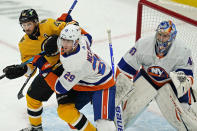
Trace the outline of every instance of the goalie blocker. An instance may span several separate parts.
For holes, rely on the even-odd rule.
[[[177,98],[177,93],[176,88],[170,78],[165,81],[161,82],[155,81],[148,75],[144,69],[140,69],[135,78],[134,79],[133,84],[129,78],[122,74],[121,74],[117,77],[116,88],[117,86],[116,105],[117,105],[121,103],[122,101],[123,111],[123,119],[126,127],[128,123],[133,123],[140,114],[148,105],[151,101],[155,98],[158,105],[163,115],[172,126],[179,130],[192,130],[197,129],[197,125],[194,123],[197,123],[197,118],[194,112],[182,108],[181,104]],[[124,96],[119,99],[120,95]]]

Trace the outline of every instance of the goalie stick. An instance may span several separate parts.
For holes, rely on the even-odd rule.
[[[124,131],[124,125],[122,117],[123,116],[122,109],[122,108],[119,104],[116,108],[115,106],[115,113],[116,119],[115,117],[116,121],[115,122],[117,130],[120,131]],[[114,62],[113,51],[111,37],[111,31],[109,28],[107,31],[108,35],[109,47],[110,53],[111,63],[112,69],[113,77],[115,76],[114,73],[115,75],[114,70],[115,72],[114,67]]]

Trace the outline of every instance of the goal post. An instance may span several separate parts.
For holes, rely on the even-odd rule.
[[[192,51],[192,56],[194,63],[194,87],[197,88],[197,14],[197,8],[190,6],[177,3],[176,3],[171,0],[139,0],[138,7],[137,16],[136,37],[136,41],[140,38],[151,34],[155,34],[155,31],[159,23],[164,20],[172,20],[172,21],[176,26],[177,30],[177,34],[176,38],[179,39],[183,40],[186,44]]]

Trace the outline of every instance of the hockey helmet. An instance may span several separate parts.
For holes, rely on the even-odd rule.
[[[78,25],[70,24],[68,25],[61,31],[60,35],[60,39],[71,40],[73,40],[73,50],[77,45],[78,43],[75,41],[78,40],[81,38],[81,30],[79,26]]]
[[[20,24],[31,21],[36,22],[40,21],[39,20],[38,15],[34,9],[25,9],[27,10],[22,10],[22,11],[20,15],[19,20]]]
[[[175,25],[172,21],[168,20],[170,21],[162,21],[158,26],[156,30],[156,49],[157,53],[159,53],[166,54],[171,46],[172,42],[175,40],[177,32]],[[167,39],[167,40],[165,39],[166,37]]]

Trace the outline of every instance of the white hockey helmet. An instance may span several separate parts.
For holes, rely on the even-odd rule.
[[[70,24],[66,26],[65,26],[63,30],[61,31],[60,35],[60,39],[71,40],[73,40],[73,50],[77,45],[76,40],[80,40],[81,36],[81,30],[79,26],[77,25]]]

